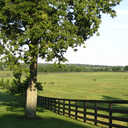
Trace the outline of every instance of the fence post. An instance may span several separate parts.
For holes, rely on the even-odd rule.
[[[54,99],[54,111],[56,114],[56,99]]]
[[[76,100],[75,107],[75,118],[77,121],[77,117],[78,109],[77,102]]]
[[[49,110],[49,99],[48,97],[47,102],[48,102],[47,107]]]
[[[47,108],[47,96],[45,99],[45,104],[46,106],[45,107]]]
[[[44,106],[46,109],[46,97],[44,97]]]
[[[42,106],[44,106],[44,98],[43,96],[41,100]]]
[[[49,98],[49,109],[52,110],[52,100],[53,99]]]
[[[95,103],[95,125],[97,125],[97,103]]]
[[[50,98],[50,109],[52,112],[52,98]]]
[[[84,122],[86,122],[86,116],[87,104],[88,103],[84,102],[84,114],[83,112],[84,116]]]
[[[65,115],[65,98],[63,101],[63,115]]]
[[[52,99],[52,110],[54,113],[54,99]]]
[[[42,106],[42,102],[43,102],[42,98],[38,96],[37,103],[39,106]]]
[[[58,114],[60,114],[60,101],[58,100],[57,104],[58,102]]]
[[[47,110],[48,108],[48,97],[46,101],[47,103]]]
[[[109,128],[112,128],[112,103],[110,103],[109,106]]]
[[[71,107],[71,104],[69,99],[69,105],[68,103],[69,107],[69,113],[68,114],[70,118]]]

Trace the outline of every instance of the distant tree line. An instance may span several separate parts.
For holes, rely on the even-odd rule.
[[[78,64],[44,64],[40,63],[38,66],[38,72],[127,72],[128,70],[128,65],[126,66],[112,66],[98,65],[94,65]],[[2,71],[6,70],[10,70],[10,68],[5,64],[1,64],[0,62],[0,70]],[[27,68],[27,67],[25,64],[24,66]]]
[[[93,65],[77,64],[63,64],[59,65],[55,64],[39,64],[38,67],[38,72],[121,72],[128,71],[128,66],[111,66],[97,65]]]

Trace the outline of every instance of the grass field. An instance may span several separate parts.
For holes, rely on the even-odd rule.
[[[43,82],[43,84],[44,90],[39,93],[40,95],[45,96],[52,97],[67,98],[76,99],[105,100],[114,100],[112,99],[121,100],[127,100],[128,98],[128,73],[126,72],[86,72],[84,73],[38,73],[38,80],[42,82]],[[21,97],[17,97],[11,96],[6,93],[6,91],[0,90],[0,123],[2,127],[7,128],[13,128],[17,127],[21,128],[25,128],[29,127],[34,128],[38,125],[39,127],[37,128],[43,128],[41,127],[48,128],[96,128],[93,126],[91,126],[83,124],[65,117],[59,116],[49,111],[38,108],[38,113],[39,119],[33,121],[29,120],[25,120],[23,117],[24,110],[23,107],[23,98]],[[9,80],[12,76],[10,72],[0,72],[0,78],[9,78]]]
[[[81,99],[93,99],[100,100],[98,99],[105,100],[110,100],[117,99],[127,100],[128,98],[128,72],[86,72],[82,73],[38,73],[38,80],[42,82],[44,88],[42,92],[40,92],[40,95],[52,97],[66,98]],[[5,79],[13,77],[11,76],[13,75],[9,72],[8,71],[4,72],[0,71],[0,79],[3,78]]]
[[[33,120],[29,120],[24,118],[24,101],[23,97],[19,96],[12,96],[7,93],[6,92],[6,91],[0,89],[0,127],[3,128],[96,128],[96,127],[91,125],[82,123],[78,121],[73,120],[62,116],[57,115],[54,113],[49,111],[42,108],[37,108],[37,119]]]
[[[127,100],[128,98],[128,73],[124,72],[92,72],[86,73],[87,72],[83,73],[46,73],[48,74],[39,73],[38,76],[39,81],[43,82],[44,84],[43,83],[44,90],[39,94],[41,95],[51,97],[67,98],[80,99],[84,99],[107,100],[111,100],[115,99],[120,100]]]
[[[128,100],[128,73],[126,72],[87,72],[83,73],[52,73],[44,74],[40,73],[38,76],[39,80],[43,82],[44,84],[44,89],[41,93],[40,91],[40,95],[51,97],[55,97],[73,99],[78,99],[97,100]],[[126,109],[127,109],[128,106],[126,105],[116,105],[115,108]],[[127,123],[113,121],[113,123],[116,123],[122,125],[128,126]],[[113,114],[116,116],[123,116],[125,115]],[[106,120],[102,120],[106,122],[108,121]],[[105,114],[104,112],[101,114]]]

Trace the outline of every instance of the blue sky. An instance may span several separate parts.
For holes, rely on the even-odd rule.
[[[113,65],[118,66],[116,65],[121,65],[123,66],[128,65],[128,0],[123,0],[116,8],[117,13],[117,17],[116,17],[113,19],[106,15],[103,15],[102,22],[102,23],[99,30],[100,34],[100,36],[94,36],[87,41],[85,43],[87,47],[85,48],[78,48],[80,49],[76,52],[73,52],[70,48],[68,51],[66,55],[69,61],[67,63],[93,64],[94,66],[95,64],[102,65]]]

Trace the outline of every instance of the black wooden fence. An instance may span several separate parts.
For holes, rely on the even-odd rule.
[[[56,98],[44,97],[38,97],[38,105],[46,108],[58,114],[64,115],[74,119],[79,120],[85,122],[93,122],[95,126],[100,124],[102,127],[106,126],[110,128],[128,128],[128,100],[115,100],[111,101],[95,100],[83,100],[65,99]]]

